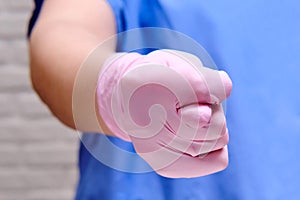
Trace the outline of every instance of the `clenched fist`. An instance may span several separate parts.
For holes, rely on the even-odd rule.
[[[228,162],[228,154],[227,150],[228,136],[225,117],[221,104],[230,94],[232,85],[230,78],[225,72],[205,68],[197,57],[188,53],[172,50],[158,50],[146,55],[141,55],[137,53],[129,53],[115,54],[106,61],[99,76],[97,91],[97,100],[99,113],[107,126],[115,135],[125,140],[132,142],[136,151],[158,174],[168,177],[176,178],[183,177],[195,177],[205,175],[219,171],[225,168]]]

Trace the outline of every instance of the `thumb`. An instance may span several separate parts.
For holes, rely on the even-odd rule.
[[[210,121],[212,113],[211,107],[207,104],[200,104],[197,103],[189,105],[179,108],[179,110],[178,111],[181,116],[183,121],[186,125],[191,127],[194,128],[206,126]]]

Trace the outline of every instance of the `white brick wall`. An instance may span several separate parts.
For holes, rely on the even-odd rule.
[[[73,198],[76,185],[77,175],[77,166],[76,168],[78,145],[78,138],[77,133],[63,126],[54,118],[32,90],[30,84],[28,63],[26,33],[27,23],[33,6],[31,0],[0,0],[0,200],[65,200]]]

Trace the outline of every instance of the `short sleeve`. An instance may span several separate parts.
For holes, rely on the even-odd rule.
[[[107,2],[110,6],[114,14],[115,18],[117,31],[118,33],[124,31],[125,31],[125,25],[124,8],[124,2],[121,0],[107,0]]]
[[[29,38],[31,34],[33,28],[37,20],[43,4],[44,0],[35,0],[34,3],[35,3],[35,7],[33,11],[32,15],[29,22],[27,33],[27,37]]]

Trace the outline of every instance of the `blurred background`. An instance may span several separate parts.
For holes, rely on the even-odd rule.
[[[74,195],[74,190],[76,186],[77,174],[77,166],[78,137],[77,133],[65,127],[52,117],[46,106],[42,104],[38,97],[31,88],[29,76],[28,54],[26,34],[27,26],[33,7],[31,0],[0,0],[0,200],[48,200],[52,199],[63,200],[72,199]]]

